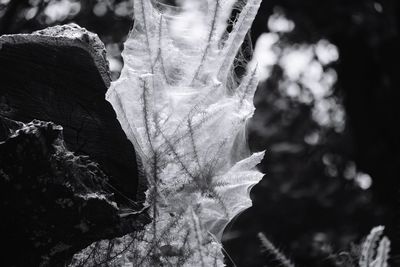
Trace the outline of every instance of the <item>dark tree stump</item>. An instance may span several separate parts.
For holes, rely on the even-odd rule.
[[[26,125],[19,123],[0,119],[1,131],[11,133],[10,137],[0,144],[0,209],[2,216],[0,227],[0,232],[4,246],[1,266],[64,266],[74,254],[96,241],[118,237],[141,229],[149,221],[146,212],[137,212],[133,211],[127,214],[125,210],[121,210],[113,198],[113,189],[108,187],[108,178],[100,169],[98,165],[85,156],[77,156],[65,148],[62,136],[62,127],[49,122],[34,121]]]
[[[127,139],[110,104],[105,99],[105,93],[110,84],[108,64],[106,59],[104,46],[97,36],[73,24],[50,28],[30,34],[5,35],[0,38],[0,116],[26,123],[36,119],[44,121],[51,121],[63,127],[64,131],[64,139],[68,148],[78,154],[83,155],[89,155],[94,161],[98,163],[110,179],[111,184],[119,194],[115,195],[121,201],[127,197],[134,200],[138,191],[138,179],[135,152],[133,146]]]

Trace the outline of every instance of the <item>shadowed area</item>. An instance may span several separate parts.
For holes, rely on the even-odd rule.
[[[138,182],[135,152],[133,146],[127,139],[110,104],[106,101],[104,96],[110,81],[104,47],[98,37],[75,25],[68,25],[49,29],[30,35],[16,35],[4,36],[0,38],[0,73],[2,73],[0,93],[0,115],[15,120],[26,122],[36,119],[53,122],[60,125],[64,128],[64,137],[67,147],[78,154],[88,155],[99,164],[104,171],[110,178],[111,185],[120,193],[116,196],[121,199],[129,198],[134,200],[137,192]]]
[[[49,122],[44,122],[35,120],[27,124],[7,120],[0,117],[0,134],[5,135],[9,134],[5,141],[0,141],[0,211],[6,216],[1,220],[0,233],[7,246],[3,249],[4,256],[2,260],[3,266],[62,266],[69,261],[73,254],[89,245],[93,242],[108,238],[115,238],[141,229],[148,221],[147,214],[139,212],[124,216],[123,211],[114,200],[112,192],[108,185],[108,178],[101,170],[98,165],[86,156],[77,156],[65,148],[62,136],[62,127]]]

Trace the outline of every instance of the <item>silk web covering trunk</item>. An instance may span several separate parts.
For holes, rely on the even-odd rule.
[[[240,212],[251,206],[250,189],[264,176],[254,167],[263,159],[264,153],[250,153],[246,139],[246,121],[254,114],[253,97],[257,85],[256,68],[248,68],[247,73],[238,79],[234,73],[234,66],[243,63],[238,55],[262,0],[233,1],[226,0],[183,1],[180,7],[166,6],[151,0],[134,0],[134,26],[125,45],[123,56],[125,64],[120,79],[113,83],[107,94],[107,100],[111,102],[122,126],[129,139],[133,143],[142,163],[149,187],[145,201],[153,221],[136,238],[133,266],[223,266],[222,246],[220,242],[224,228]],[[229,20],[234,9],[238,11],[234,21]]]

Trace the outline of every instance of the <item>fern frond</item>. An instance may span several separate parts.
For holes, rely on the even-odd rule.
[[[200,254],[200,259],[201,267],[205,267],[204,258],[205,252],[204,254],[203,248],[203,241],[202,232],[201,228],[202,228],[198,218],[192,209],[191,214],[191,216],[193,224],[195,234],[195,238],[197,242],[197,248]]]
[[[251,71],[244,77],[242,82],[238,88],[236,93],[239,95],[239,100],[240,98],[239,105],[239,109],[240,109],[245,101],[252,103],[255,92],[257,88],[258,83],[257,74],[257,66],[255,66],[252,71]]]
[[[192,124],[192,119],[190,118],[188,118],[187,121],[188,130],[190,135],[190,142],[192,147],[192,151],[194,156],[194,159],[197,164],[199,170],[202,168],[200,162],[199,155],[197,151],[198,150],[196,145],[195,136],[194,130]]]
[[[192,85],[194,85],[194,83],[199,77],[200,71],[204,68],[204,64],[210,51],[211,47],[213,44],[213,38],[215,34],[216,29],[216,25],[219,13],[220,3],[219,5],[220,0],[215,0],[215,5],[213,9],[213,16],[211,21],[211,27],[209,30],[208,38],[207,41],[206,46],[202,55],[200,63],[195,73],[192,81]]]
[[[370,267],[371,262],[372,263],[376,253],[377,244],[382,235],[384,230],[384,226],[375,226],[371,231],[362,245],[360,259],[359,263],[360,267]]]
[[[149,33],[150,34],[151,33],[150,28],[151,27],[148,23],[148,19],[151,15],[151,4],[149,1],[135,0],[134,1],[134,9],[135,23],[137,23],[142,28],[145,35],[146,45],[148,57],[148,61],[150,65],[151,73],[155,73],[153,67],[151,63],[153,61],[152,56],[152,52]]]
[[[277,260],[279,265],[277,266],[288,267],[295,267],[295,265],[278,249],[268,240],[264,234],[260,232],[259,234],[258,232],[258,238],[259,238],[262,245],[267,252],[273,255],[276,260]]]
[[[388,267],[389,254],[390,250],[390,241],[387,237],[383,237],[379,243],[375,260],[371,263],[371,267]]]
[[[262,0],[247,0],[246,4],[242,10],[236,23],[234,24],[233,29],[224,45],[224,46],[221,52],[221,60],[220,64],[218,68],[218,78],[223,81],[227,79],[228,74],[232,67],[235,58],[242,44],[244,39],[252,24],[259,8]]]

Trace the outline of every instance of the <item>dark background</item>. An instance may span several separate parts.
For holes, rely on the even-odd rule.
[[[275,266],[272,256],[262,252],[257,233],[262,232],[279,248],[299,266],[341,266],[342,258],[335,256],[350,248],[350,244],[359,242],[374,225],[386,224],[386,233],[392,241],[392,256],[393,266],[400,266],[399,262],[395,262],[400,251],[400,232],[397,226],[400,219],[399,201],[400,134],[397,126],[400,122],[399,92],[400,76],[400,4],[398,0],[264,0],[251,32],[253,44],[261,34],[266,33],[275,38],[272,51],[276,60],[268,68],[268,79],[260,83],[255,99],[256,111],[250,127],[249,139],[252,151],[267,150],[266,157],[259,166],[266,174],[262,182],[252,190],[254,205],[236,219],[225,233],[224,242],[227,252],[237,266]],[[122,46],[132,24],[132,3],[128,0],[0,0],[0,34],[27,33],[50,26],[74,22],[98,34],[106,45],[113,79],[117,78],[122,65],[120,54]],[[311,54],[311,60],[297,78],[292,77],[287,68],[293,63],[286,56],[294,51]],[[314,82],[323,84],[325,77],[334,77],[334,82],[323,86],[324,94],[316,94],[309,76],[316,68],[320,74],[314,77]],[[339,57],[326,63],[317,50],[321,47],[336,51]],[[294,25],[294,29],[280,30],[273,27],[273,20],[279,18]]]

